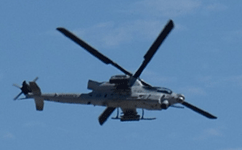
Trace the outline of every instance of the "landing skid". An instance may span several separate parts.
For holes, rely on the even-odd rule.
[[[144,118],[144,109],[142,109],[142,115],[140,119],[141,120],[155,120],[156,118],[155,117],[151,118]]]
[[[120,119],[119,114],[119,108],[117,108],[117,113],[116,117],[112,117],[112,119]]]
[[[147,120],[155,120],[156,118],[155,117],[151,118],[144,118],[144,109],[142,109],[142,114],[141,118],[140,115],[132,116],[124,116],[124,115],[120,117],[119,116],[119,108],[117,108],[117,113],[116,117],[112,117],[112,119],[116,120],[125,121],[132,121]]]

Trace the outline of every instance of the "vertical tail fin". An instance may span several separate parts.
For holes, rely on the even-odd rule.
[[[41,91],[39,87],[36,83],[37,82],[29,82],[30,88],[33,94],[36,95],[41,95]]]

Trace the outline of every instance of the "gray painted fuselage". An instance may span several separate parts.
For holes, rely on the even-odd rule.
[[[85,104],[97,106],[102,106],[113,107],[117,108],[120,107],[123,109],[131,109],[140,108],[150,110],[162,110],[161,105],[166,99],[169,103],[169,105],[174,105],[172,104],[177,103],[176,98],[178,97],[177,94],[173,93],[168,89],[161,88],[157,87],[148,87],[144,86],[137,80],[135,84],[132,87],[128,88],[117,87],[116,85],[108,82],[98,82],[89,80],[88,85],[88,89],[92,90],[92,92],[88,93],[79,94],[63,93],[42,94],[38,95],[30,94],[26,98],[42,99],[47,101],[51,101],[63,103]]]

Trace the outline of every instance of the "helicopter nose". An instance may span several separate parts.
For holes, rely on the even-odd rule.
[[[180,104],[181,103],[185,101],[185,96],[182,94],[177,94],[177,100]]]

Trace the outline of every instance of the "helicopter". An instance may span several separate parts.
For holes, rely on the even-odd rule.
[[[38,77],[29,82],[23,81],[22,87],[15,84],[13,85],[17,87],[22,91],[13,99],[15,100],[19,99],[20,95],[24,93],[25,97],[20,99],[34,99],[37,111],[42,111],[44,106],[44,101],[50,101],[63,103],[82,104],[107,107],[97,119],[102,126],[112,113],[117,109],[117,113],[116,117],[112,117],[112,119],[117,119],[121,121],[153,120],[157,118],[144,118],[144,110],[165,110],[171,107],[183,108],[184,106],[202,115],[210,119],[216,119],[217,117],[185,101],[185,96],[182,94],[178,94],[167,88],[161,87],[156,87],[151,85],[140,78],[141,74],[159,48],[162,43],[174,27],[173,21],[169,20],[168,22],[144,56],[143,62],[134,74],[128,71],[112,60],[79,38],[75,34],[62,27],[58,27],[57,30],[80,46],[105,64],[110,64],[125,74],[119,75],[115,75],[110,78],[109,81],[104,82],[100,82],[92,80],[88,80],[87,88],[92,91],[88,93],[75,94],[65,93],[66,94],[52,93],[48,94],[42,93],[36,82]],[[138,115],[137,109],[142,109],[142,114]],[[123,111],[119,115],[119,107]],[[182,106],[178,106],[174,104],[181,104]]]

